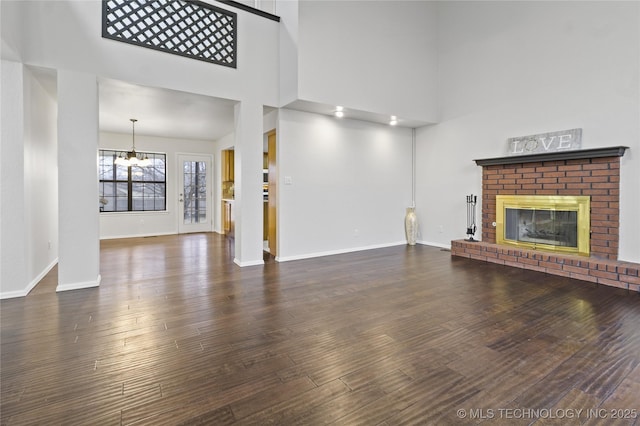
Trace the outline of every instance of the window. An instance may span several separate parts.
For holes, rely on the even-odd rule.
[[[166,155],[157,153],[137,153],[146,155],[151,161],[151,165],[146,167],[134,166],[130,167],[114,164],[116,160],[122,151],[106,150],[99,150],[99,191],[100,195],[99,206],[101,212],[142,211],[166,211]]]

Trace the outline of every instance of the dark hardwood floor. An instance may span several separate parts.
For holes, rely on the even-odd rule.
[[[228,241],[217,233],[102,241],[101,258],[102,285],[98,288],[56,293],[55,269],[28,297],[1,301],[1,424],[110,425],[282,424],[397,425],[403,424],[564,425],[640,425],[640,296],[571,279],[449,256],[447,251],[425,246],[402,246],[286,263],[267,262],[264,266],[239,268],[230,260]]]

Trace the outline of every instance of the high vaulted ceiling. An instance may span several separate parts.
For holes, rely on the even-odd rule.
[[[99,110],[100,130],[106,132],[131,133],[131,118],[137,119],[136,134],[183,139],[216,140],[233,132],[234,126],[234,101],[178,91],[141,86],[116,80],[101,79],[99,83]]]
[[[236,102],[231,100],[161,88],[147,87],[112,79],[100,78],[99,83],[99,131],[129,134],[132,129],[130,118],[136,118],[136,134],[179,139],[190,139],[215,141],[234,132],[234,106]],[[335,106],[303,101],[295,101],[284,107],[319,114],[333,116]],[[54,70],[35,67],[31,67],[37,78],[52,95],[56,98],[56,75]],[[388,124],[389,116],[346,108],[344,118],[362,120],[382,124]],[[431,124],[423,121],[405,119],[398,117],[398,127],[418,127]],[[265,107],[265,113],[275,109],[271,107]]]

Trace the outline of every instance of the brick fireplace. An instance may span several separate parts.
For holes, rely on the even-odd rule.
[[[475,161],[482,169],[482,242],[472,242],[461,240],[452,241],[452,255],[465,257],[558,275],[640,292],[639,264],[618,261],[620,157],[624,154],[626,147],[607,148],[494,158]],[[591,219],[590,257],[547,252],[539,250],[525,249],[496,244],[496,195],[574,195],[589,196],[591,200]]]

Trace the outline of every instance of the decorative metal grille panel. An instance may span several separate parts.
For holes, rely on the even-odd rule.
[[[236,14],[199,1],[173,0],[103,0],[103,37],[217,64],[236,68],[237,52],[236,48],[237,24]]]

